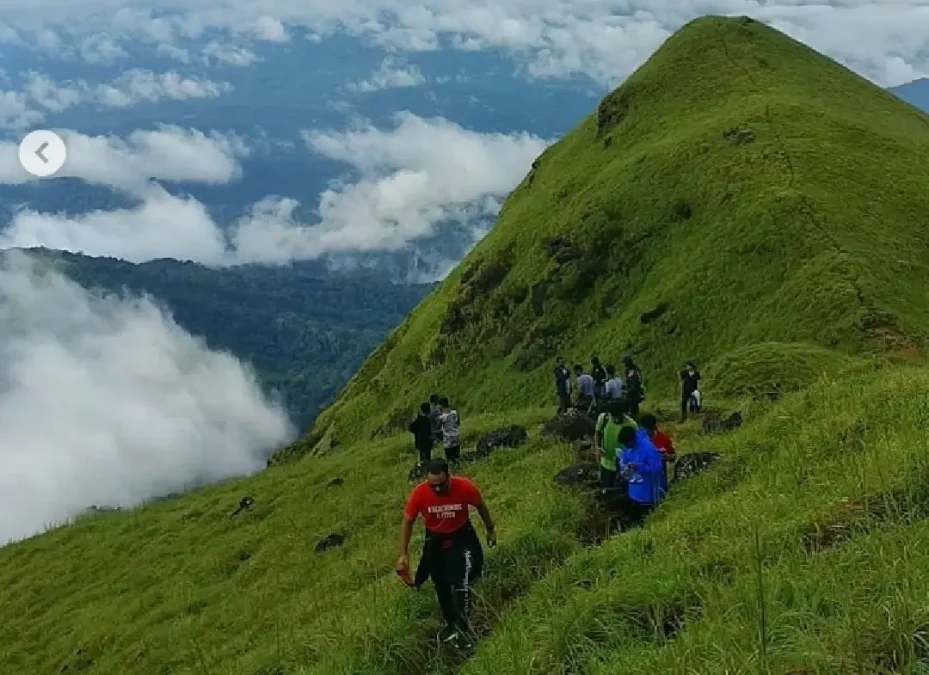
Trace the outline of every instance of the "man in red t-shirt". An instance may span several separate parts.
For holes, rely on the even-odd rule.
[[[641,417],[640,424],[645,429],[647,434],[662,456],[665,479],[667,482],[668,464],[676,462],[676,455],[671,438],[666,433],[659,429],[656,417],[651,414],[646,414]]]
[[[472,635],[469,620],[471,605],[471,585],[480,578],[483,562],[483,548],[469,517],[469,506],[475,506],[487,529],[487,545],[492,548],[497,542],[493,521],[479,490],[469,479],[450,475],[447,461],[440,458],[429,461],[426,480],[415,487],[409,497],[404,510],[397,572],[409,585],[419,588],[431,575],[439,605],[446,623],[440,635],[445,642],[456,642],[460,646],[470,646]],[[410,579],[408,552],[414,522],[421,513],[423,517],[426,533],[422,556],[414,580]]]

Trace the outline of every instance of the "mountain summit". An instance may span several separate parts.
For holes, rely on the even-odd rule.
[[[817,52],[752,19],[708,17],[688,23],[563,139],[546,150],[505,204],[493,229],[371,356],[315,426],[306,446],[318,449],[397,428],[431,391],[446,393],[467,413],[523,407],[551,400],[550,365],[557,353],[586,364],[594,352],[605,362],[616,362],[627,351],[641,361],[651,392],[670,389],[682,360],[695,359],[720,381],[736,372],[742,388],[771,370],[789,370],[794,362],[820,364],[849,355],[887,351],[917,354],[929,327],[925,288],[929,282],[929,197],[925,159],[929,154],[929,117]]]

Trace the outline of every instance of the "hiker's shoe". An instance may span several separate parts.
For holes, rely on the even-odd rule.
[[[470,649],[473,647],[476,640],[476,635],[470,630],[459,630],[457,639],[456,640],[456,646],[460,649]]]
[[[438,639],[442,642],[449,643],[447,642],[452,642],[457,639],[458,631],[456,628],[451,625],[447,625],[438,631]]]

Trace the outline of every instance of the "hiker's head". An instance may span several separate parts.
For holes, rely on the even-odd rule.
[[[555,364],[558,366],[563,366],[564,364],[564,358],[560,356],[555,358]]]
[[[600,361],[598,357],[599,356],[593,356],[591,359],[591,364],[595,367],[600,365]]]
[[[420,412],[424,415],[429,415],[431,410],[430,405],[428,402],[423,402],[420,407]]]
[[[653,435],[657,430],[657,421],[656,417],[652,414],[645,414],[641,416],[639,421],[640,425],[650,434],[648,435]]]
[[[583,366],[580,364],[575,364],[574,367],[574,372],[578,375],[582,374],[583,372]]]
[[[619,399],[614,399],[607,402],[606,410],[616,421],[620,420],[626,413],[628,408],[623,400]]]
[[[438,399],[438,404],[440,408],[444,409],[448,409],[449,407],[449,400],[447,397],[443,396]]]
[[[605,366],[605,370],[608,376],[612,378],[616,376],[616,370],[614,365],[612,364],[608,364]]]
[[[430,460],[427,466],[427,481],[435,494],[444,494],[448,492],[449,486],[449,466],[447,461],[442,458],[436,458]]]
[[[634,446],[636,442],[636,429],[631,426],[622,426],[619,431],[617,437],[618,442],[623,446],[627,448],[630,448]]]
[[[686,370],[690,373],[692,373],[695,371],[696,367],[693,361],[687,361],[685,365]]]
[[[429,399],[429,403],[433,405],[437,405],[439,401],[439,395],[434,393],[430,395]]]
[[[622,362],[627,368],[631,368],[634,364],[633,360],[631,356],[626,355],[622,357]]]

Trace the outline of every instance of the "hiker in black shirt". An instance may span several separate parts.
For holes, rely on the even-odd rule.
[[[607,380],[607,374],[604,368],[601,364],[597,356],[593,356],[591,360],[591,375],[594,381],[594,398],[599,401],[604,398],[605,383]]]
[[[688,405],[691,405],[691,411],[695,413],[699,411],[699,397],[693,403],[692,401],[699,390],[699,384],[701,376],[693,361],[688,361],[680,372],[681,388],[681,423],[687,419]]]
[[[645,396],[643,379],[641,371],[630,356],[623,356],[622,361],[626,373],[624,390],[624,398],[628,408],[629,414],[635,417],[639,414],[639,407]]]
[[[562,414],[568,410],[571,406],[570,389],[570,379],[571,375],[570,370],[565,367],[563,357],[557,357],[553,371],[555,379],[556,396],[558,401],[558,405],[557,414]]]
[[[439,418],[440,413],[439,406],[439,400],[440,398],[438,394],[432,393],[429,398],[430,416],[433,440],[437,442],[442,440],[442,433]]]
[[[414,437],[414,445],[419,455],[419,465],[426,465],[430,460],[434,442],[430,404],[425,402],[420,405],[420,411],[416,419],[407,427]]]

